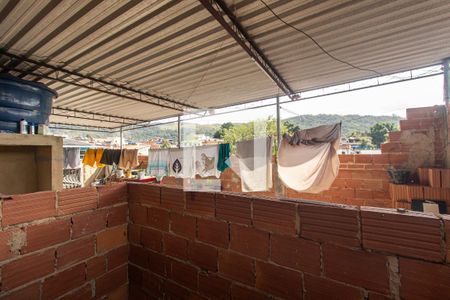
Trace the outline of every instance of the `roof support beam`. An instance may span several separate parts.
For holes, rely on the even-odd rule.
[[[61,123],[50,123],[49,126],[50,129],[69,130],[79,131],[96,132],[113,133],[114,128],[103,127],[99,126],[85,126],[77,124]]]
[[[77,110],[75,109],[70,109],[59,107],[52,107],[52,115],[57,116],[72,118],[104,122],[122,124],[128,125],[132,125],[138,123],[145,122],[145,120],[133,118],[123,117],[112,115],[100,113],[95,113]]]
[[[161,107],[179,111],[183,111],[186,109],[199,109],[198,107],[179,101],[172,99],[167,96],[141,90],[118,83],[98,78],[60,67],[49,64],[45,62],[34,60],[26,57],[13,54],[1,49],[0,50],[0,54],[11,58],[18,61],[27,63],[32,65],[33,71],[22,70],[11,68],[11,70],[56,81],[81,87],[125,98],[136,101]],[[43,74],[37,73],[36,67],[45,68],[54,72],[53,74]]]
[[[221,25],[236,41],[247,53],[263,71],[283,92],[293,100],[296,98],[293,90],[282,77],[269,60],[263,53],[245,30],[232,12],[227,6],[223,0],[199,0],[201,3]],[[231,24],[225,19],[223,15],[227,16]]]
[[[15,69],[11,69],[11,71],[22,72],[20,73],[26,72],[26,74],[34,76],[39,76],[42,78],[76,86],[111,95],[123,98],[142,103],[153,105],[178,111],[183,111],[183,109],[177,107],[167,106],[163,104],[156,104],[152,102],[146,100],[146,98],[138,98],[138,96],[127,93],[120,89],[106,89],[104,86],[96,84],[95,82],[90,81],[86,83],[80,83],[80,79],[75,79],[71,77],[62,78],[58,72],[53,73],[52,75],[40,74],[33,72]]]

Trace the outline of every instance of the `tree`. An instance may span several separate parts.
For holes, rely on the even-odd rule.
[[[372,143],[371,144],[371,140],[370,137],[362,136],[360,139],[360,143],[359,143],[362,149],[373,149],[374,147]]]
[[[223,138],[225,143],[230,143],[230,147],[232,152],[234,153],[236,148],[236,142],[246,140],[262,137],[272,136],[274,142],[275,144],[277,131],[276,128],[276,120],[270,116],[267,120],[257,120],[252,122],[244,123],[236,125],[224,130],[224,134]],[[281,133],[286,133],[287,130],[283,123],[281,129]],[[276,146],[274,143],[273,151],[276,152]]]
[[[291,135],[300,129],[299,125],[296,125],[292,123],[289,121],[285,121],[284,120],[283,125],[285,128],[287,133]]]
[[[381,143],[386,142],[387,138],[389,132],[398,130],[398,129],[397,125],[393,123],[383,122],[379,122],[372,126],[369,130],[369,135],[372,139],[372,143],[378,148],[380,147]]]
[[[225,130],[227,130],[233,127],[234,125],[234,124],[230,122],[225,122],[227,123],[223,123],[220,127],[219,130],[218,130],[214,133],[213,138],[219,139],[223,139],[224,137]]]
[[[167,149],[171,148],[171,145],[169,140],[168,139],[164,139],[161,145],[161,149]]]

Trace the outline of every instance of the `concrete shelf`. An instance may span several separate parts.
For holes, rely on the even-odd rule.
[[[62,190],[63,151],[63,142],[61,137],[38,135],[6,134],[0,134],[0,193],[5,195],[27,193],[52,190]]]

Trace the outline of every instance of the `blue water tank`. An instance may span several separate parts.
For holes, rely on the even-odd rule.
[[[15,132],[19,132],[19,123],[21,119],[25,119],[28,123],[39,124],[48,124],[49,117],[51,112],[53,98],[57,97],[57,93],[45,85],[41,83],[24,80],[7,74],[0,74],[0,130]]]

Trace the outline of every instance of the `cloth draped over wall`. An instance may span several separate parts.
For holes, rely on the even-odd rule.
[[[278,174],[283,184],[292,189],[303,192],[310,193],[319,193],[330,188],[338,173],[339,167],[339,160],[337,152],[340,144],[341,128],[341,123],[332,125],[325,125],[299,131],[295,132],[292,136],[284,135],[280,145],[278,156]]]
[[[266,191],[272,188],[272,137],[265,137],[239,142],[236,145],[236,155],[239,160],[239,165],[241,181],[241,188],[243,192],[249,192]]]

